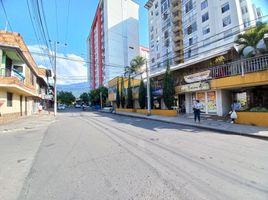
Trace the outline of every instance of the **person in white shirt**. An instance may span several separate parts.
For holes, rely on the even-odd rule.
[[[198,118],[198,122],[200,122],[200,116],[201,110],[203,106],[200,102],[201,101],[197,100],[196,101],[193,106],[194,116],[195,123]]]

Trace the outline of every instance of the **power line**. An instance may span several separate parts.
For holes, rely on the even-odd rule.
[[[58,26],[58,11],[57,0],[53,1],[55,2],[55,7],[56,21],[55,19],[56,23],[56,32],[57,36],[56,34],[57,41],[59,37]]]
[[[32,17],[31,10],[30,12],[29,0],[26,1],[27,3],[28,12],[30,17],[31,22],[34,32],[36,38],[39,44],[39,48],[42,49],[41,46],[40,38],[37,36],[37,32],[34,25]],[[42,57],[44,63],[48,66],[47,61]]]
[[[183,49],[183,50],[191,48],[192,52],[193,50],[197,50],[203,47],[219,41],[225,39],[224,35],[223,37],[217,38],[219,39],[214,40],[209,43],[202,46],[201,46],[194,48],[188,47]],[[221,34],[226,32],[231,31],[236,28],[240,28],[239,27],[244,25],[244,23],[237,25],[231,28],[225,30],[213,35],[214,36],[209,37],[209,39],[213,37],[215,37]],[[239,33],[241,33],[240,29],[238,29],[227,36],[230,37],[236,35]],[[265,15],[260,18],[249,21],[248,23],[251,23],[264,18],[268,17],[268,15]],[[176,56],[169,58],[168,58],[169,60],[174,59],[183,55],[183,57],[185,53],[183,52],[181,53],[180,53]],[[194,44],[191,45],[198,45],[200,43],[204,42],[208,40],[208,38],[204,38],[206,39],[201,40]],[[159,59],[165,57],[167,57],[167,54],[164,54],[164,55],[158,58]],[[157,66],[158,64],[157,62],[155,65],[152,66]],[[201,53],[207,52],[211,51],[209,50]],[[166,58],[166,60],[163,62],[166,62],[167,60]],[[151,60],[148,62],[151,63]],[[162,62],[161,62],[159,64],[164,63]]]
[[[66,43],[66,42],[68,35],[69,19],[70,7],[70,0],[68,0],[67,15],[66,27],[65,32],[65,45]]]
[[[5,7],[3,3],[3,0],[0,0],[1,2],[1,3],[4,13],[6,20],[12,32],[13,32],[13,30],[8,18],[8,17]]]

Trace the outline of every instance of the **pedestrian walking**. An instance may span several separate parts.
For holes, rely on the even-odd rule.
[[[239,101],[235,100],[234,100],[231,106],[232,111],[239,111],[241,109],[241,105]]]
[[[201,110],[203,106],[200,102],[201,101],[197,100],[196,101],[193,106],[194,115],[194,119],[196,123],[197,118],[199,123],[200,123],[200,116]]]
[[[38,108],[38,110],[39,114],[40,114],[43,108],[41,103],[39,103]]]
[[[237,113],[235,113],[241,109],[241,105],[239,101],[235,100],[234,100],[231,106],[231,110],[232,109],[229,114],[230,114],[231,122],[231,123],[235,123],[235,121],[237,118]]]

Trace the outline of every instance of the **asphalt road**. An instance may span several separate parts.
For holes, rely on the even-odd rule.
[[[85,112],[65,112],[58,115],[56,121],[49,126],[43,138],[35,159],[18,198],[20,200],[96,200],[115,199],[126,200],[130,199],[145,200],[171,199],[186,200],[201,200],[205,199],[214,200],[268,200],[268,141],[233,135],[227,135],[204,130],[146,120],[131,118],[109,114],[105,114]]]

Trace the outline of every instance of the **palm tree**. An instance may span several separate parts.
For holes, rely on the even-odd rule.
[[[145,63],[145,58],[141,56],[137,56],[131,60],[130,65],[132,69],[136,74],[137,72]]]
[[[264,23],[260,23],[260,24],[253,28],[249,30],[242,34],[239,34],[235,42],[238,45],[239,49],[239,54],[246,57],[251,56],[258,55],[268,50],[268,49],[267,45],[266,48],[260,47],[260,43],[264,42],[264,34],[267,33],[268,33],[268,25]]]

